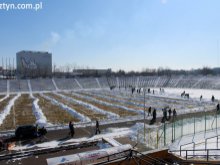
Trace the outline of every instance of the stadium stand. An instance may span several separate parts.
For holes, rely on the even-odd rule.
[[[72,78],[64,79],[66,78],[54,78],[54,80],[58,88],[58,89],[63,90],[69,90],[78,89],[80,88],[74,79]]]
[[[51,91],[56,90],[56,89],[53,84],[52,79],[31,79],[30,81],[32,89],[32,91],[43,91],[43,90],[47,91]]]
[[[117,81],[116,77],[107,77],[107,79],[109,86],[117,86]]]
[[[101,87],[104,88],[108,88],[109,86],[108,81],[106,77],[101,77],[96,79],[98,80]]]
[[[77,78],[77,80],[81,85],[83,88],[99,88],[99,86],[95,78],[91,77],[92,78]]]
[[[158,88],[162,87],[177,88],[183,88],[206,89],[220,89],[220,77],[216,76],[138,76],[134,77],[132,76],[130,77],[102,77],[96,78],[92,77],[86,78],[53,78],[54,82],[50,79],[30,79],[31,87],[33,91],[51,91],[56,90],[54,83],[55,83],[58,89],[63,90],[71,90],[84,88],[85,89],[100,88],[119,87],[127,87],[131,86],[139,88],[143,87],[148,88],[153,88],[157,87]],[[7,93],[7,81],[9,82],[9,91],[13,93],[14,92],[29,92],[28,83],[29,80],[17,79],[12,80],[0,80],[0,93]]]
[[[19,80],[12,80],[8,81],[10,82],[10,92],[28,92],[29,91],[28,86],[27,80],[21,80],[17,79]]]
[[[167,81],[166,87],[177,87],[177,86],[180,80],[181,81],[183,77],[184,76],[174,76],[176,77],[171,77],[169,81],[168,83]]]
[[[7,81],[5,80],[0,80],[0,92],[7,92]]]

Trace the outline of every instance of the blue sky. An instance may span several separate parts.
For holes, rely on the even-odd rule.
[[[220,54],[219,50],[220,40],[220,0],[41,0],[19,0],[19,3],[32,3],[43,2],[43,9],[38,11],[26,10],[12,10],[8,11],[0,10],[0,57],[6,57],[15,58],[16,51],[25,50],[33,50],[48,51],[52,53],[54,64],[59,65],[73,64],[80,66],[95,68],[111,68],[114,70],[123,69],[127,71],[132,70],[140,71],[145,68],[150,68],[167,67],[173,69],[183,69],[200,68],[204,66],[213,67],[220,66]],[[0,0],[0,3],[18,3],[18,0]]]

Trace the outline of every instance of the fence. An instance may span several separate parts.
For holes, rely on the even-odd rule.
[[[194,135],[193,137],[198,133],[204,132],[204,136],[208,131],[214,130],[217,134],[218,132],[218,128],[220,128],[220,116],[218,113],[214,112],[204,112],[204,113],[197,115],[199,114],[190,114],[190,116],[182,117],[178,117],[173,121],[167,122],[157,127],[148,127],[144,129],[140,128],[137,132],[138,141],[144,143],[149,148],[155,149],[162,148],[170,144],[177,139],[181,138],[182,136],[189,135]]]
[[[194,149],[190,150],[174,150],[172,151],[173,153],[178,152],[185,153],[181,155],[184,155],[185,160],[188,160],[198,158],[201,160],[209,161],[210,160],[217,160],[215,159],[220,157],[220,149],[195,149],[197,150]]]

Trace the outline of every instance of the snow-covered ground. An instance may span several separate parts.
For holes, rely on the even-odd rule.
[[[42,143],[38,144],[29,144],[21,146],[16,146],[12,149],[15,151],[27,150],[39,148],[43,149],[46,148],[53,148],[58,147],[62,145],[77,144],[84,142],[87,142],[100,141],[104,138],[113,138],[126,137],[131,135],[135,132],[132,129],[128,128],[118,128],[120,129],[114,128],[109,128],[108,131],[98,135],[95,135],[91,137],[73,138],[66,140],[60,141],[56,140]]]
[[[220,99],[220,90],[208,89],[201,89],[183,88],[163,88],[164,90],[164,92],[160,92],[160,88],[149,88],[151,89],[151,93],[149,95],[146,91],[146,95],[157,96],[168,98],[172,98],[183,99],[181,98],[181,94],[184,90],[186,92],[184,93],[189,93],[190,98],[193,98],[191,99],[199,101],[200,96],[202,95],[202,101],[211,101],[212,94],[216,99]],[[122,92],[125,93],[123,89],[119,90],[118,89],[111,91],[116,93],[118,92]],[[132,90],[128,89],[126,91],[127,95],[126,93],[127,96],[131,95],[131,91]],[[152,92],[154,89],[155,94],[152,94]],[[141,88],[142,90],[142,95],[143,93],[143,88]],[[134,94],[136,94],[135,92]]]
[[[202,98],[206,101],[211,101],[212,94],[216,99],[220,100],[220,90],[204,89],[199,89],[183,88],[165,88],[165,93],[162,95],[167,96],[173,96],[180,97],[180,95],[184,90],[187,94],[188,92],[190,97],[191,98],[199,100],[199,99],[202,94]],[[160,89],[156,88],[157,91],[160,91],[158,90]]]

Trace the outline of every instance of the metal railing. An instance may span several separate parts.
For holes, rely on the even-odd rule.
[[[180,146],[180,157],[182,154],[182,150],[183,152],[182,147],[185,146],[186,146],[190,144],[193,144],[193,150],[195,150],[195,142],[189,142],[191,143],[184,144]]]
[[[193,149],[191,150],[173,150],[169,152],[176,153],[181,152],[185,152],[185,160],[188,160],[194,158],[201,158],[198,160],[202,160],[203,157],[205,159],[203,160],[210,161],[210,157],[214,157],[216,158],[220,157],[220,149],[195,149],[197,150]],[[203,154],[200,153],[205,153]],[[214,151],[214,155],[213,153]],[[192,153],[194,154],[191,154]]]
[[[217,143],[216,141],[217,148],[218,150],[218,143],[219,137],[220,135],[218,135],[216,136],[210,137],[205,139],[205,151],[207,148],[207,141],[210,139],[217,138]]]
[[[92,164],[95,165],[100,165],[107,164],[112,162],[119,161],[122,163],[124,161],[128,160],[132,160],[138,165],[142,162],[145,164],[152,165],[162,165],[167,164],[165,165],[170,165],[172,164],[162,159],[151,157],[153,156],[145,155],[135,150],[131,150],[133,149],[129,150],[128,150],[120,152],[114,154],[99,158],[100,161],[100,159],[104,159],[104,160],[97,163]]]

